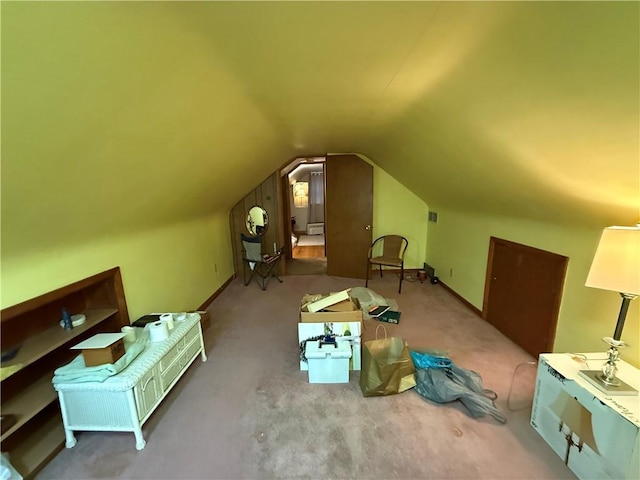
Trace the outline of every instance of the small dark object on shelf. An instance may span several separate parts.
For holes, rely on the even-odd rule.
[[[1,352],[0,357],[0,362],[5,362],[13,359],[21,347],[21,345],[15,345]]]
[[[63,327],[65,330],[69,330],[73,329],[73,323],[71,317],[66,308],[62,308],[62,313]]]
[[[16,415],[10,414],[2,414],[0,417],[0,428],[1,434],[3,434],[7,431],[17,422],[17,418]]]

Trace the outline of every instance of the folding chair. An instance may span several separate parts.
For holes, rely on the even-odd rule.
[[[244,285],[247,286],[254,278],[263,291],[265,290],[271,278],[275,277],[281,284],[282,282],[277,273],[277,268],[283,252],[280,250],[273,254],[262,254],[262,238],[259,236],[251,237],[241,234],[241,238],[243,246],[243,267]]]

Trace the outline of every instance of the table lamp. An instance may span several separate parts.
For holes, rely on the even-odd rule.
[[[597,370],[585,370],[580,372],[590,383],[606,393],[613,395],[631,395],[639,393],[630,386],[616,377],[617,369],[618,349],[627,345],[621,339],[622,332],[630,302],[640,294],[640,224],[634,227],[613,226],[605,228],[602,233],[585,285],[591,287],[620,292],[622,302],[613,337],[603,337],[602,340],[609,345],[608,358],[601,371]]]

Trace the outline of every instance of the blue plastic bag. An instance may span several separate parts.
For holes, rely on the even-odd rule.
[[[422,352],[411,350],[410,353],[413,361],[416,368],[420,369],[431,368],[441,368],[450,367],[452,364],[451,360],[445,355],[435,352]]]

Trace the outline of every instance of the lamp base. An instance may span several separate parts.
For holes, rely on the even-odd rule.
[[[617,385],[612,385],[605,383],[605,377],[601,370],[582,370],[578,373],[591,384],[606,394],[614,396],[619,395],[625,395],[629,396],[638,395],[638,391],[623,381],[616,377],[614,382],[619,384]]]

